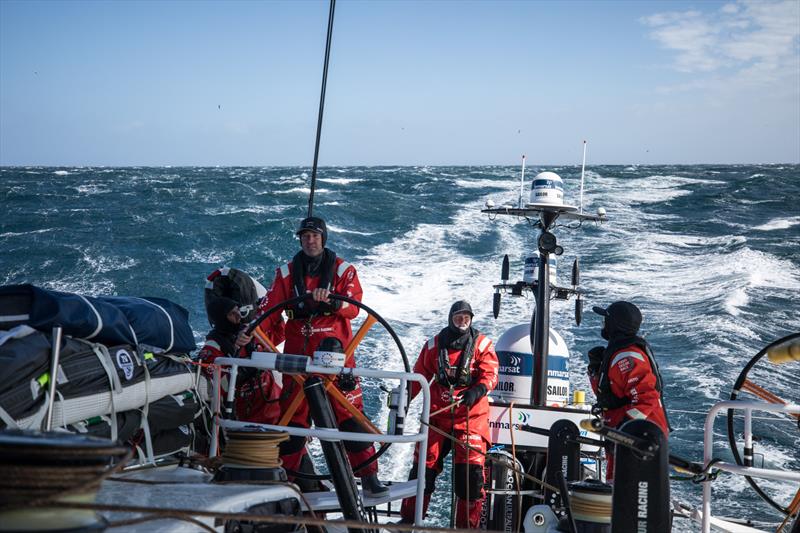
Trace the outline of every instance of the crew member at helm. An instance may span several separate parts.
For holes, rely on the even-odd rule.
[[[207,311],[213,329],[206,335],[206,341],[197,356],[204,364],[212,364],[219,357],[249,357],[256,348],[251,336],[246,334],[241,326],[242,314],[236,301],[225,297],[218,297],[209,303]],[[261,423],[272,424],[277,422],[280,414],[278,402],[280,389],[275,382],[272,372],[268,371],[260,372],[254,369],[241,368],[237,376],[237,391],[235,405],[236,415],[239,420]],[[227,390],[227,374],[223,380],[223,388]]]
[[[666,436],[670,431],[663,399],[663,385],[658,366],[650,346],[638,333],[642,320],[642,314],[634,304],[626,301],[618,301],[605,308],[595,306],[592,311],[605,317],[601,336],[608,341],[607,346],[596,346],[589,351],[588,374],[606,425],[617,429],[629,419],[646,419],[658,425]],[[614,474],[613,449],[607,447],[607,481],[612,482]]]
[[[430,417],[430,425],[452,436],[459,442],[469,445],[470,449],[447,438],[434,430],[429,428],[425,476],[424,515],[434,491],[436,478],[442,471],[445,459],[453,448],[455,455],[454,487],[457,500],[456,513],[456,528],[478,528],[485,494],[483,490],[485,455],[489,441],[489,403],[486,395],[495,388],[498,378],[498,360],[490,339],[472,327],[473,312],[469,302],[457,301],[450,308],[448,325],[424,345],[413,369],[431,381],[431,413],[447,408],[456,400],[457,406]],[[413,523],[414,517],[415,497],[403,500],[401,514],[403,523]],[[412,470],[408,479],[416,479],[418,474],[416,470],[419,450],[417,446]],[[420,390],[419,384],[412,384],[412,399]]]
[[[362,289],[354,266],[340,258],[326,246],[328,234],[325,221],[317,217],[309,217],[302,220],[296,234],[299,238],[301,249],[290,262],[276,269],[275,278],[260,307],[262,312],[282,302],[307,293],[308,298],[286,309],[287,320],[285,324],[280,313],[272,313],[263,324],[266,332],[277,345],[285,339],[284,353],[312,356],[316,350],[339,351],[350,342],[352,335],[350,321],[358,315],[360,309],[343,301],[329,298],[330,294],[342,295],[358,301],[362,299]],[[287,411],[298,394],[304,397],[289,422],[289,426],[310,427],[309,407],[302,389],[291,376],[284,374],[280,406],[283,413]],[[299,472],[308,462],[304,437],[292,437],[282,443],[280,452],[284,467]],[[372,496],[385,495],[389,491],[377,478],[377,461],[354,473],[362,479],[362,486],[366,494]],[[373,442],[344,442],[351,465],[355,467],[370,459],[375,453]],[[363,412],[362,389],[356,380],[337,379],[336,386],[354,407]],[[338,401],[330,401],[340,430],[354,432],[366,431]],[[348,357],[344,366],[351,368],[356,366],[354,357]]]

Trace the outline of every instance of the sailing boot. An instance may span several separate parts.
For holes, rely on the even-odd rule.
[[[377,474],[369,474],[361,477],[361,483],[363,490],[365,496],[375,498],[387,496],[390,491],[388,486],[383,485],[381,481],[378,478]]]
[[[414,522],[416,498],[414,497],[403,499],[401,507],[401,519],[397,524],[413,524]],[[423,519],[427,514],[427,510],[432,496],[432,492],[430,493],[425,493],[423,501]]]
[[[480,525],[483,508],[484,498],[473,500],[465,500],[456,497],[456,515],[455,520],[457,528],[479,529]]]

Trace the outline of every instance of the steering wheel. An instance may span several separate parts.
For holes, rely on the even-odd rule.
[[[361,302],[346,296],[331,293],[328,298],[345,302],[367,312],[367,317],[358,332],[354,335],[350,345],[345,348],[347,352],[353,353],[372,325],[377,321],[391,337],[399,351],[403,361],[405,372],[411,373],[411,368],[403,345],[396,333],[386,320],[375,311]],[[281,302],[269,308],[249,325],[246,331],[248,335],[252,334],[263,321],[274,313],[311,297],[311,292]],[[354,473],[368,466],[374,462],[389,449],[392,443],[382,443],[374,455],[367,460],[358,465],[353,466]],[[329,480],[332,476],[321,474],[310,474],[287,470],[288,474],[301,478],[315,480]],[[410,402],[411,392],[411,383],[407,381],[406,410]],[[356,420],[366,430],[362,423]],[[341,402],[337,397],[332,398]]]
[[[786,394],[797,391],[800,387],[798,362],[787,362],[780,367],[767,363],[768,359],[763,357],[772,349],[800,337],[800,333],[795,333],[772,342],[756,354],[745,366],[735,382],[729,400],[740,400],[740,393],[751,395],[744,400],[756,399],[779,404],[791,403],[789,399],[783,399],[766,388]],[[779,437],[796,438],[793,430],[800,430],[800,415],[774,413],[775,416],[768,419],[771,423],[768,428],[763,427],[757,436],[754,423],[753,433],[754,449],[756,440],[761,440],[780,447]],[[737,442],[733,411],[729,410],[727,414],[727,432],[729,445],[736,464],[744,466],[744,462]],[[750,476],[744,476],[749,484],[763,500],[785,515],[793,512],[789,505],[784,505],[778,502],[758,485],[758,480]],[[788,420],[780,425],[776,423],[784,420]],[[789,456],[795,454],[789,449]],[[795,427],[792,431],[790,424]]]

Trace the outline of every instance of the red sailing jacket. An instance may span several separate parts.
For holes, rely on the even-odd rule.
[[[496,387],[498,376],[498,361],[491,339],[480,333],[474,342],[474,354],[470,366],[471,383],[469,387],[455,387],[454,396],[480,383],[486,387],[487,395]],[[432,417],[431,422],[438,427],[444,429],[450,427],[451,415],[454,419],[454,429],[465,430],[468,417],[470,433],[480,434],[485,440],[489,441],[489,400],[485,395],[471,407],[460,405],[456,407],[453,414],[448,410]],[[412,371],[423,375],[429,381],[433,379],[430,387],[431,395],[431,413],[435,412],[451,404],[450,390],[435,379],[438,366],[438,334],[424,345]],[[455,366],[459,363],[460,350],[448,349],[449,364]],[[420,386],[413,382],[412,387],[412,398],[418,394]]]
[[[656,387],[657,379],[647,356],[638,345],[630,345],[617,351],[612,355],[608,369],[608,376],[612,394],[618,398],[629,400],[626,405],[604,411],[604,418],[607,425],[618,428],[627,420],[636,419],[646,419],[656,424],[661,428],[665,435],[669,434],[668,426],[660,395]],[[590,380],[593,391],[597,394],[600,374],[590,375]]]
[[[241,367],[237,375],[237,392],[235,400],[235,412],[238,420],[271,424],[277,423],[280,416],[279,400],[281,388],[276,382],[271,371],[266,371],[259,373],[260,378],[242,379],[247,369]],[[201,361],[206,364],[213,364],[218,357],[226,356],[217,341],[208,338],[198,354]],[[246,346],[242,346],[237,353],[238,357],[248,358],[251,350]],[[228,372],[222,372],[222,386],[223,392],[227,392],[228,380]],[[213,375],[210,368],[204,368],[210,380]]]
[[[319,344],[325,337],[336,337],[346,348],[352,336],[350,321],[358,315],[360,309],[342,301],[342,307],[333,313],[315,316],[311,322],[311,335],[307,338],[304,334],[304,327],[308,322],[308,318],[290,319],[284,324],[281,313],[276,311],[262,323],[262,328],[276,345],[285,340],[284,353],[312,355]],[[334,273],[331,288],[332,293],[349,297],[360,302],[363,292],[354,266],[337,256],[334,266]],[[260,306],[261,313],[276,304],[295,297],[292,273],[293,264],[290,262],[277,269],[274,280]],[[320,277],[306,275],[305,280],[306,290],[310,291],[318,287]],[[350,357],[346,363],[347,367],[355,367],[354,358]]]

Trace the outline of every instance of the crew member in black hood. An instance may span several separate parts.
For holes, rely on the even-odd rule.
[[[211,338],[219,343],[222,350],[227,356],[235,355],[237,348],[249,343],[252,339],[243,333],[239,347],[237,344],[241,323],[241,318],[237,302],[229,298],[224,297],[220,297],[210,302],[207,310],[209,319],[212,324],[213,328],[209,333],[207,338]]]
[[[666,436],[670,430],[662,396],[663,385],[657,363],[649,344],[638,334],[642,321],[642,314],[638,307],[628,301],[618,301],[605,308],[593,307],[594,312],[605,318],[600,334],[608,342],[607,346],[596,346],[588,352],[589,361],[588,370],[591,385],[597,397],[597,404],[602,410],[605,424],[616,429],[628,420],[645,418],[658,425]],[[608,447],[607,480],[612,481],[614,469],[613,451]]]
[[[199,359],[206,365],[212,365],[218,357],[249,357],[256,348],[251,336],[245,333],[239,306],[236,301],[225,297],[217,297],[208,304],[207,309],[208,317],[213,329],[207,334],[205,343],[198,354]],[[236,415],[239,420],[270,424],[276,423],[280,413],[278,401],[280,389],[270,371],[259,371],[242,367],[237,375],[237,386],[235,406]],[[227,390],[227,372],[223,372],[223,389]],[[210,367],[206,367],[206,374],[211,377]]]
[[[426,460],[426,484],[423,506],[425,514],[435,488],[435,480],[442,471],[445,459],[453,448],[455,455],[456,526],[460,528],[478,528],[485,495],[483,488],[485,482],[483,468],[489,440],[489,403],[486,395],[496,387],[498,376],[498,361],[490,339],[472,327],[473,311],[468,301],[460,300],[451,305],[448,317],[448,325],[424,344],[413,370],[431,381],[431,411],[430,426],[450,434],[458,441],[469,445],[469,449],[459,445],[452,445],[450,440],[432,429],[428,433],[428,450]],[[408,498],[403,501],[401,515],[403,523],[413,523],[416,498]],[[414,383],[412,387],[412,399],[419,391],[420,387]],[[409,477],[416,480],[417,472],[414,466]],[[416,465],[419,451],[417,447],[413,464]]]

